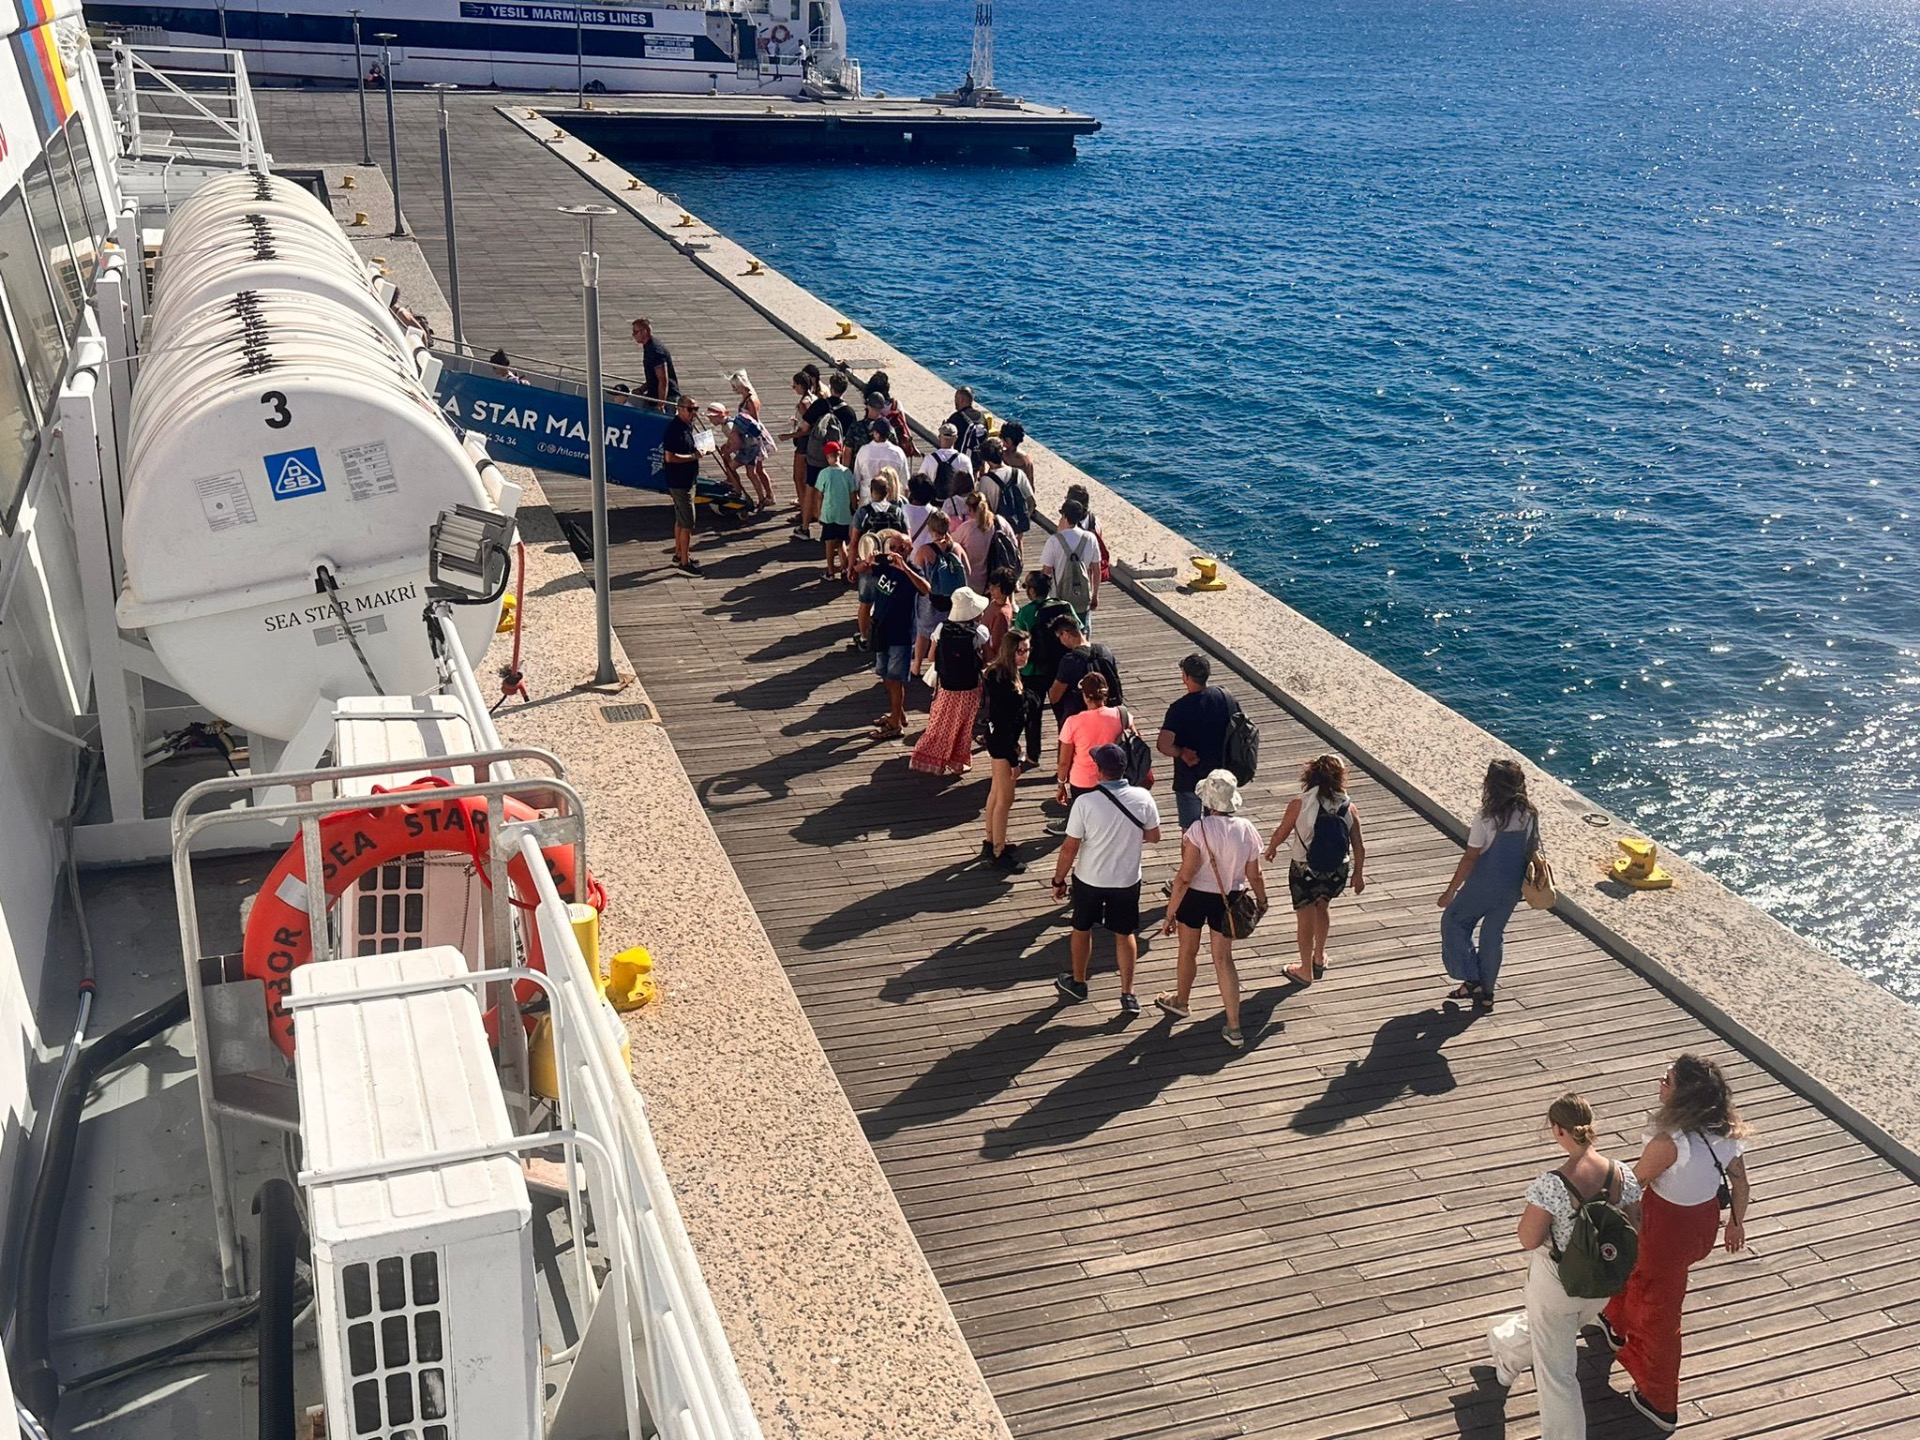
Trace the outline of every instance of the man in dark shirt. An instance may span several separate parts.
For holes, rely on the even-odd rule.
[[[966,454],[977,473],[980,463],[980,450],[989,433],[984,413],[976,406],[972,389],[963,386],[957,389],[954,396],[955,410],[945,423],[953,426],[956,433],[955,448]]]
[[[871,620],[871,644],[875,659],[874,671],[884,682],[890,712],[869,731],[869,738],[879,740],[903,737],[906,728],[905,696],[915,639],[917,596],[930,591],[929,580],[907,559],[908,538],[894,531],[885,550],[877,556],[872,571],[874,597]]]
[[[1201,817],[1202,807],[1195,792],[1198,780],[1224,764],[1224,747],[1231,718],[1242,708],[1230,694],[1209,684],[1211,665],[1207,656],[1196,651],[1179,662],[1186,692],[1170,705],[1156,740],[1157,751],[1175,760],[1173,790],[1182,832]]]
[[[1081,681],[1090,671],[1099,671],[1108,681],[1108,704],[1121,705],[1124,699],[1117,662],[1110,648],[1102,643],[1086,641],[1080,621],[1069,614],[1056,620],[1055,628],[1061,650],[1053,681],[1046,695],[1059,725],[1087,708],[1079,689]]]
[[[671,351],[654,335],[648,318],[638,318],[633,321],[631,331],[633,342],[642,348],[644,381],[641,393],[645,398],[663,402],[677,399],[680,394]]]
[[[662,463],[674,512],[674,566],[687,573],[699,573],[700,565],[690,556],[694,521],[693,489],[698,479],[701,454],[694,437],[699,408],[693,398],[682,396],[678,402],[675,418],[668,422],[662,442]]]

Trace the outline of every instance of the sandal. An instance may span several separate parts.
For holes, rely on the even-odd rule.
[[[1473,1002],[1473,1009],[1476,1014],[1488,1014],[1493,1013],[1495,1006],[1494,995],[1483,993],[1475,995]]]
[[[1477,999],[1479,993],[1477,987],[1466,983],[1462,983],[1444,997],[1449,1000],[1460,1001],[1473,1000]]]
[[[1294,967],[1288,967],[1282,970],[1284,976],[1305,988],[1313,983],[1314,977],[1309,974],[1304,974]]]
[[[904,734],[904,727],[884,722],[876,725],[867,732],[867,738],[876,742],[899,738]]]
[[[1315,980],[1323,979],[1329,966],[1326,962],[1322,961],[1314,964],[1313,969],[1313,973]]]
[[[1157,1008],[1166,1015],[1176,1020],[1183,1021],[1189,1018],[1189,1009],[1179,1004],[1175,995],[1170,993],[1157,996],[1154,1002]]]

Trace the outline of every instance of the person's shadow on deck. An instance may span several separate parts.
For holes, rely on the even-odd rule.
[[[710,616],[739,622],[790,616],[844,600],[844,586],[826,583],[819,570],[803,566],[783,566],[747,579],[718,595],[703,613]],[[734,571],[741,565],[750,566],[744,573],[750,574],[763,568],[765,552],[755,551],[719,559],[705,569],[705,581],[738,579]],[[852,616],[850,608],[847,617],[850,625]]]
[[[1391,1018],[1380,1027],[1365,1058],[1349,1062],[1344,1071],[1332,1079],[1323,1095],[1301,1108],[1289,1123],[1292,1129],[1305,1135],[1325,1135],[1346,1121],[1383,1108],[1409,1093],[1430,1096],[1448,1093],[1458,1084],[1441,1049],[1447,1041],[1464,1032],[1472,1024],[1472,1012],[1452,1013],[1430,1010]]]
[[[805,815],[793,829],[794,838],[806,845],[833,846],[880,834],[894,841],[912,841],[945,832],[957,826],[978,820],[985,795],[977,778],[967,785],[911,771],[905,747],[885,743],[879,748],[891,750],[891,757],[881,762],[868,779],[847,788],[835,801]],[[990,894],[1001,894],[1012,877],[1001,871],[983,871],[999,879]],[[953,866],[924,881],[962,871],[968,866]],[[965,908],[959,904],[932,908]]]
[[[696,787],[703,807],[714,813],[790,798],[793,780],[830,769],[849,756],[843,753],[868,749],[868,743],[856,735],[836,734],[772,756],[754,765],[715,774],[699,782]]]
[[[816,647],[810,658],[733,689],[722,691],[715,695],[715,701],[754,711],[779,711],[806,705],[815,690],[846,679],[851,671],[858,672],[849,663],[849,652],[838,648],[820,649]]]
[[[989,1160],[1009,1160],[1032,1146],[1067,1146],[1091,1136],[1120,1115],[1149,1106],[1171,1083],[1186,1077],[1215,1075],[1248,1052],[1232,1050],[1223,1040],[1219,1025],[1208,1019],[1176,1029],[1164,1018],[1051,1090],[1009,1125],[986,1132],[980,1153]],[[1241,1016],[1248,1051],[1282,1028],[1271,1017],[1281,991],[1274,988],[1243,997]],[[1126,1021],[1121,1019],[1110,1023],[1116,1029]]]
[[[995,1031],[969,1046],[948,1052],[896,1096],[860,1120],[871,1143],[886,1140],[907,1127],[936,1124],[962,1116],[1006,1090],[1028,1068],[1063,1043],[1092,1034],[1117,1030],[1123,1022],[1119,1017],[1094,1028],[1050,1024],[1065,1006],[1054,1003]]]
[[[819,950],[926,915],[952,913],[990,905],[1004,895],[1015,879],[1002,871],[987,868],[970,858],[877,890],[815,921],[797,942],[805,950]],[[928,829],[943,828],[936,820]]]
[[[1044,981],[1067,970],[1069,942],[1064,913],[1056,907],[998,930],[980,924],[886,981],[879,992],[879,999],[897,1004],[925,991],[968,989],[1005,990],[1013,986]],[[1052,939],[1032,948],[1052,931]]]

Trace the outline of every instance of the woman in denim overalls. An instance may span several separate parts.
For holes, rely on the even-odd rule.
[[[1504,928],[1521,898],[1523,881],[1538,843],[1537,812],[1526,791],[1524,772],[1515,760],[1496,760],[1490,763],[1483,785],[1481,810],[1469,831],[1466,849],[1447,887],[1436,901],[1442,908],[1442,956],[1447,974],[1459,983],[1446,997],[1453,1002],[1471,1001],[1476,1013],[1490,1013],[1503,956]]]

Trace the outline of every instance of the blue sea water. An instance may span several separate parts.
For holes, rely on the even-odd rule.
[[[1678,849],[1871,977],[1920,995],[1920,6],[1876,0],[1251,0],[999,0],[997,77],[1002,89],[1096,113],[1106,126],[1067,167],[640,167],[652,181],[933,368],[974,381],[986,402],[1309,615]],[[868,90],[927,94],[965,71],[973,8],[962,0],[847,0]]]

